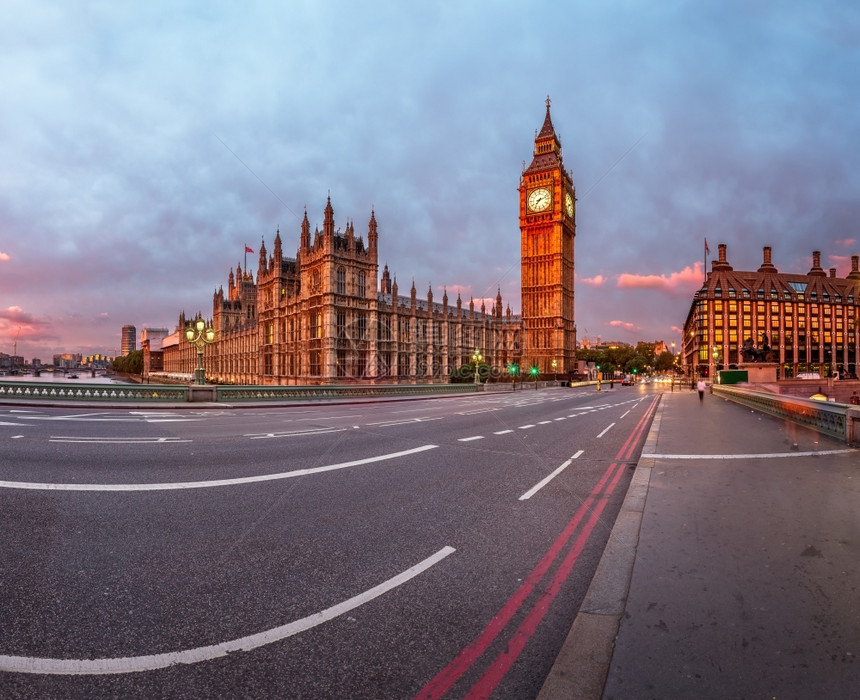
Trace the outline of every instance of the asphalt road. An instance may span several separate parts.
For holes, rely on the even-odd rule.
[[[557,389],[385,403],[243,409],[138,410],[0,407],[0,696],[7,698],[391,698],[482,697],[527,699],[536,697],[578,610],[624,496],[658,397],[648,387],[608,389]]]

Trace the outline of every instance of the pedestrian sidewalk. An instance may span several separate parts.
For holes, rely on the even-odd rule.
[[[697,392],[683,391],[663,395],[626,498],[593,581],[566,642],[538,699],[739,698],[860,698],[860,454],[840,442],[708,394],[700,401]]]

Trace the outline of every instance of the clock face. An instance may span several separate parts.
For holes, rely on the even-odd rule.
[[[565,193],[565,208],[567,215],[572,219],[574,215],[574,207],[573,198],[570,193]]]
[[[531,191],[528,196],[527,202],[530,210],[536,212],[544,211],[550,206],[551,200],[551,194],[549,190],[545,188],[538,188]]]

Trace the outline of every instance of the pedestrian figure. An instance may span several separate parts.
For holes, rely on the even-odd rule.
[[[697,384],[697,388],[700,400],[703,401],[704,394],[706,389],[706,384],[704,380],[700,378]]]

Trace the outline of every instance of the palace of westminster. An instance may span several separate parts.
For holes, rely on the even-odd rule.
[[[297,385],[357,382],[447,382],[452,373],[480,354],[481,362],[506,373],[513,367],[564,376],[575,370],[574,275],[575,195],[572,178],[563,165],[561,143],[553,127],[548,99],[545,120],[535,140],[533,161],[522,173],[519,186],[522,251],[522,315],[514,315],[504,306],[500,291],[490,309],[444,295],[436,300],[431,289],[420,297],[413,283],[408,295],[402,295],[386,265],[379,276],[379,234],[375,212],[371,212],[365,240],[350,221],[343,232],[336,230],[331,198],[326,204],[322,229],[312,231],[305,211],[296,257],[285,257],[279,231],[270,256],[264,243],[260,248],[256,279],[240,266],[229,274],[227,287],[214,293],[212,316],[207,322],[215,332],[213,343],[205,348],[204,361],[206,379],[220,383]],[[177,332],[163,339],[161,370],[165,373],[192,374],[197,362],[197,348],[185,341],[184,330],[190,321],[181,313]]]
[[[447,382],[454,371],[479,359],[504,377],[515,367],[523,375],[535,367],[541,376],[568,376],[577,370],[574,307],[574,253],[576,198],[572,177],[563,165],[561,143],[553,127],[548,98],[545,119],[535,138],[533,158],[519,181],[519,222],[521,234],[521,315],[514,315],[498,293],[490,309],[446,296],[436,301],[431,288],[420,298],[413,282],[408,294],[402,296],[386,265],[379,276],[378,255],[379,235],[375,213],[371,212],[365,241],[350,221],[343,232],[336,228],[330,197],[325,208],[322,230],[312,231],[305,211],[296,257],[285,257],[279,230],[275,237],[271,256],[261,244],[256,278],[240,266],[229,274],[227,288],[214,292],[212,318],[203,322],[214,330],[214,341],[204,349],[205,378],[218,383],[299,385],[341,383]],[[860,342],[860,273],[857,256],[852,257],[852,271],[843,279],[820,268],[820,252],[814,250],[812,267],[807,274],[781,274],[771,261],[771,247],[765,247],[763,264],[754,272],[735,271],[728,262],[723,243],[702,288],[695,293],[684,327],[679,366],[688,374],[713,375],[714,370],[742,365],[750,348],[761,349],[759,359],[775,365],[782,379],[809,372],[855,376]],[[164,338],[160,355],[144,346],[144,363],[155,374],[192,375],[197,364],[197,348],[185,340],[185,326],[202,318],[188,319],[181,313],[176,332]]]

